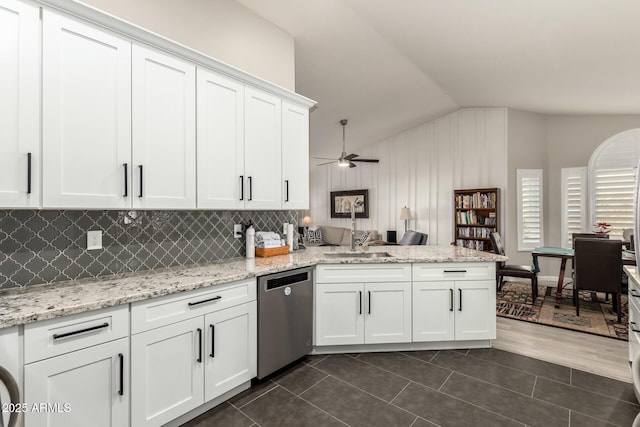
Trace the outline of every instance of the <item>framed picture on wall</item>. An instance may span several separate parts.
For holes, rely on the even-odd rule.
[[[330,192],[331,206],[331,218],[351,218],[351,207],[355,205],[355,214],[356,218],[369,218],[369,213],[368,190],[365,189],[361,190],[339,191]]]

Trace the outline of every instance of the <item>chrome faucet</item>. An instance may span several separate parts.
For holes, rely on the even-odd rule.
[[[351,251],[355,251],[355,212],[356,208],[362,206],[364,202],[360,199],[356,199],[351,205],[350,214],[351,212],[351,230],[350,249]]]

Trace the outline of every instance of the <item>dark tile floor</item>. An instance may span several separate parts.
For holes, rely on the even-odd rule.
[[[640,409],[633,392],[632,385],[584,372],[495,349],[479,349],[458,351],[430,351],[395,353],[376,353],[322,356],[311,356],[253,387],[186,424],[190,427],[221,426],[315,426],[457,426],[630,426]]]

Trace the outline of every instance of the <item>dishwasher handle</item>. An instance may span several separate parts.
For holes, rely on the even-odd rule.
[[[306,271],[304,272],[296,273],[288,275],[282,277],[270,278],[266,278],[265,281],[264,290],[267,291],[276,289],[301,283],[307,283],[311,281],[310,272]]]

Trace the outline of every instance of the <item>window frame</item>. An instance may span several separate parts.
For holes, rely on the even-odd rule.
[[[544,169],[516,169],[516,178],[517,192],[516,196],[517,210],[517,226],[518,246],[517,250],[520,252],[530,251],[536,247],[544,246]],[[525,179],[535,179],[539,180],[538,214],[540,234],[540,238],[536,241],[526,241],[524,234],[524,223],[523,194],[523,184]]]

